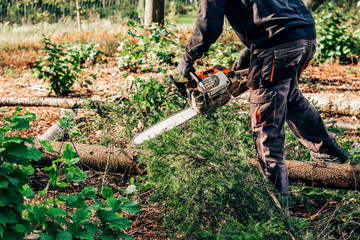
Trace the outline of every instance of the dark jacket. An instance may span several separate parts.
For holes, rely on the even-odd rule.
[[[247,47],[252,49],[273,47],[293,40],[304,39],[316,39],[316,34],[314,26],[315,24],[310,11],[305,6],[301,0],[201,0],[199,13],[194,32],[183,56],[185,62],[192,62],[200,58],[209,48],[212,43],[214,43],[221,34],[223,29],[224,17],[225,15],[239,38]]]

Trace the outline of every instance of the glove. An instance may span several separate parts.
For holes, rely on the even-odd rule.
[[[240,53],[234,63],[232,67],[232,71],[241,70],[247,68],[249,68],[250,58],[251,53],[249,49],[248,48],[244,48]]]
[[[184,61],[184,59],[182,58],[179,64],[176,69],[177,72],[182,76],[186,78],[188,78],[190,77],[189,73],[191,72],[195,72],[195,68],[193,66],[193,62],[188,62],[188,63]]]

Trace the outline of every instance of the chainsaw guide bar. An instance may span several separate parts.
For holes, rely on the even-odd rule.
[[[248,74],[248,69],[239,70],[234,72],[228,68],[218,65],[202,73],[198,76],[192,72],[190,73],[192,80],[185,82],[176,82],[173,77],[169,76],[179,92],[182,96],[187,97],[190,107],[175,114],[161,121],[135,136],[132,141],[135,146],[143,144],[145,140],[150,140],[163,133],[171,130],[171,129],[184,123],[191,119],[200,113],[208,113],[226,104],[230,99],[238,96],[248,90],[244,76]]]
[[[135,146],[138,146],[144,143],[144,141],[153,139],[154,138],[164,132],[170,131],[171,129],[184,123],[196,116],[198,113],[194,111],[190,106],[189,108],[188,108],[177,113],[161,121],[135,136],[132,141]]]

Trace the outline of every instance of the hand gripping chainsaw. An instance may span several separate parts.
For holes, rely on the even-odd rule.
[[[190,107],[175,114],[163,120],[151,127],[140,133],[133,138],[133,142],[136,146],[141,145],[144,141],[153,139],[160,134],[184,123],[191,119],[200,113],[208,113],[226,104],[231,98],[236,97],[248,90],[246,83],[247,79],[245,77],[248,73],[248,69],[239,70],[234,72],[228,68],[218,65],[217,65],[212,68],[205,71],[198,76],[194,73],[190,71],[191,80],[187,82],[177,82],[171,75],[169,76],[171,80],[175,85],[180,94],[188,99]]]

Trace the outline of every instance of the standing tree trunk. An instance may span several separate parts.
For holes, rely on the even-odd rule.
[[[145,28],[149,28],[150,27],[152,23],[158,23],[161,28],[164,24],[164,7],[165,1],[163,0],[146,0],[145,5],[145,15],[144,22]]]
[[[79,0],[76,0],[76,7],[77,15],[78,29],[79,33],[81,30],[81,26],[80,15],[80,11]]]

